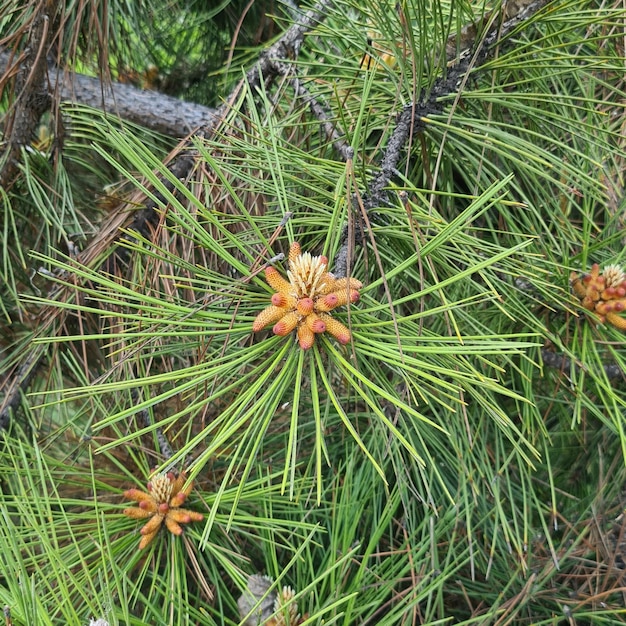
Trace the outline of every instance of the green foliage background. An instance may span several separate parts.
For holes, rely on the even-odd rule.
[[[364,219],[362,208],[402,107],[425,98],[445,71],[449,36],[463,49],[462,27],[483,17],[491,5],[416,1],[377,4],[334,2],[290,63],[313,97],[326,107],[355,156],[345,163],[289,80],[280,78],[255,90],[245,84],[213,135],[193,138],[194,169],[183,181],[164,166],[169,143],[87,107],[62,104],[66,136],[61,160],[42,150],[24,150],[20,178],[3,192],[2,375],[7,379],[35,353],[42,362],[3,438],[1,456],[0,602],[10,607],[13,624],[81,624],[99,616],[112,624],[239,624],[237,600],[252,573],[270,574],[277,589],[290,584],[306,624],[608,624],[624,622],[621,557],[624,463],[624,376],[608,378],[606,363],[624,369],[623,332],[587,318],[569,292],[569,274],[597,263],[624,263],[624,7],[579,0],[550,3],[500,40],[487,61],[471,70],[460,93],[444,94],[412,137],[386,200]],[[252,320],[271,298],[261,268],[296,240],[313,253],[336,257],[346,224],[364,239],[352,247],[352,275],[364,282],[360,301],[338,316],[352,328],[354,342],[345,348],[324,336],[306,353],[291,338],[251,332]],[[138,58],[174,68],[184,58],[190,75],[207,75],[214,57],[203,34],[222,27],[218,50],[227,46],[222,12],[155,2],[156,21],[140,5],[111,4],[110,64],[146,70]],[[189,525],[180,539],[163,531],[148,549],[137,551],[139,524],[122,515],[124,489],[144,486],[152,470],[187,467],[196,484],[188,507],[205,513],[205,523]],[[155,227],[125,234],[117,248],[100,243],[116,209],[137,212],[150,198],[158,203]],[[249,32],[227,70],[204,91],[195,82],[183,95],[212,103],[216,84],[224,97],[258,51]],[[158,451],[156,428],[164,431],[177,453],[167,460]],[[95,69],[93,50],[85,47],[75,62]],[[544,356],[561,353],[561,369],[544,366]],[[290,21],[287,5],[273,24],[278,29]],[[86,262],[72,244],[98,251]],[[169,21],[172,15],[186,23],[185,36]],[[2,22],[7,34],[26,14]],[[62,9],[81,24],[77,5]],[[148,411],[152,425],[142,423],[140,411]]]

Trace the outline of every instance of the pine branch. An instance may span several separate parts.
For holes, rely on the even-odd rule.
[[[465,78],[470,71],[479,71],[481,66],[489,59],[502,39],[512,33],[519,25],[533,16],[548,3],[548,0],[536,0],[528,4],[523,4],[520,11],[501,25],[497,25],[486,33],[482,41],[475,41],[472,46],[475,50],[474,54],[465,54],[458,63],[449,70],[446,76],[439,78],[428,93],[422,91],[419,99],[407,105],[398,115],[395,128],[388,140],[381,162],[379,171],[373,179],[363,197],[363,208],[368,214],[378,207],[386,205],[388,201],[387,188],[393,178],[400,173],[397,169],[409,139],[425,131],[427,116],[442,113],[446,105],[442,102],[442,98],[460,94]],[[349,231],[346,226],[342,234],[340,247],[336,256],[333,272],[337,277],[347,276],[349,268],[348,260],[349,236]],[[361,243],[360,230],[357,228],[353,243]]]
[[[159,449],[165,461],[169,460],[174,454],[172,447],[159,425],[154,428],[156,434],[159,447]],[[153,423],[149,411],[144,408],[138,411],[138,415],[142,422],[142,427],[152,427]],[[135,405],[139,404],[140,402],[139,392],[137,388],[133,388],[131,391],[131,399]]]
[[[47,68],[50,91],[56,94],[61,102],[66,101],[101,109],[122,119],[169,136],[183,138],[199,128],[206,128],[218,114],[216,109],[165,95],[158,92],[143,90],[130,85],[116,82],[108,83],[96,78],[77,73],[71,73],[50,63]],[[288,66],[286,60],[297,56],[307,31],[317,24],[331,4],[330,0],[326,0],[307,13],[271,47],[263,53],[255,66],[248,72],[247,79],[252,86],[259,86],[261,78],[267,80],[284,73]],[[21,57],[16,60],[10,51],[0,48],[0,76],[7,77],[29,60]],[[32,138],[29,134],[27,144]]]
[[[253,89],[260,86],[261,82],[268,81],[279,75],[286,76],[289,72],[289,65],[288,60],[293,60],[297,58],[301,47],[308,31],[324,20],[333,4],[333,0],[319,0],[313,8],[301,16],[275,43],[262,53],[258,61],[251,70],[247,71],[246,80]]]
[[[36,345],[31,344],[28,349],[26,355],[15,369],[15,374],[11,375],[6,379],[1,387],[3,394],[2,402],[0,404],[0,431],[8,427],[12,417],[19,405],[23,394],[30,384],[31,381],[38,370],[45,355],[45,349],[43,345]]]
[[[262,80],[269,81],[286,71],[287,60],[296,57],[309,30],[324,19],[332,2],[328,0],[321,0],[313,8],[302,16],[300,20],[288,29],[281,38],[262,54],[258,62],[247,74],[245,80],[238,84],[225,102],[197,132],[180,143],[173,153],[167,168],[176,179],[186,179],[194,168],[198,155],[192,144],[194,137],[207,138],[214,134],[238,97],[246,81],[253,86],[260,86]],[[155,224],[158,217],[157,208],[164,198],[160,192],[154,192],[155,200],[147,199],[138,191],[126,205],[120,206],[101,227],[99,233],[77,257],[77,262],[89,267],[99,262],[103,250],[115,252],[124,227],[144,234]],[[30,343],[15,373],[4,384],[6,391],[0,409],[0,429],[6,427],[25,390],[43,362],[42,344]],[[45,332],[51,328],[55,319],[64,319],[67,311],[47,306],[36,317],[44,321],[37,336],[45,336]],[[71,294],[71,287],[55,287],[47,297],[51,300],[62,300]],[[168,190],[173,191],[174,187],[165,176],[160,179]],[[117,260],[125,260],[125,252],[121,254],[118,249]],[[20,375],[25,369],[25,364],[30,364],[27,375]],[[139,204],[145,206],[140,212],[133,209]],[[111,270],[111,264],[107,262],[104,269]]]
[[[292,87],[297,96],[301,98],[308,106],[312,114],[320,123],[328,140],[332,142],[336,150],[344,161],[348,161],[353,153],[352,149],[347,142],[345,138],[337,129],[336,125],[331,121],[332,115],[307,89],[302,83],[299,78],[295,77],[291,81]]]
[[[115,82],[109,84],[97,78],[66,71],[48,62],[48,80],[51,92],[56,94],[60,102],[71,102],[100,109],[119,118],[171,137],[180,138],[187,136],[195,129],[207,124],[216,113],[215,109],[169,96],[158,92],[139,89],[131,85]],[[14,60],[13,55],[5,49],[0,49],[0,76],[7,77],[18,68],[22,58]]]

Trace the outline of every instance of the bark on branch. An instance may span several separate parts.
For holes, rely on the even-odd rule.
[[[157,92],[143,90],[127,84],[119,83],[106,84],[97,78],[65,71],[58,67],[48,64],[48,79],[51,92],[57,93],[61,102],[66,101],[101,109],[122,119],[175,138],[183,138],[197,128],[209,124],[217,110],[205,106],[177,99]],[[0,48],[0,77],[13,71],[16,61],[8,50]]]
[[[481,41],[472,41],[473,54],[466,53],[459,61],[448,70],[447,75],[437,79],[429,93],[422,92],[417,100],[409,104],[398,114],[395,128],[387,142],[381,162],[379,172],[373,177],[363,198],[363,208],[367,214],[388,202],[386,189],[397,173],[397,169],[409,139],[424,131],[426,127],[424,120],[430,115],[441,113],[446,105],[441,99],[447,96],[459,94],[464,83],[464,79],[470,71],[479,69],[482,64],[490,58],[500,41],[511,33],[519,25],[533,16],[548,3],[548,0],[519,0],[515,5],[515,13],[505,12],[506,21],[500,24],[494,20],[494,24]],[[345,226],[342,236],[340,247],[335,257],[334,274],[339,277],[347,276],[349,269],[348,252],[357,241],[350,242],[351,235],[349,229]],[[448,44],[448,48],[451,52],[455,47]],[[463,32],[460,42],[465,41]]]

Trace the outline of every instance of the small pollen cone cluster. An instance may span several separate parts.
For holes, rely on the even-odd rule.
[[[285,586],[279,591],[269,590],[273,582],[272,578],[256,574],[249,577],[247,588],[239,599],[238,606],[241,619],[247,618],[244,626],[296,626],[300,624],[306,619],[308,615],[300,616],[297,605],[294,601],[295,593],[291,587]]]
[[[130,489],[124,492],[124,497],[138,503],[137,507],[127,508],[123,511],[124,515],[134,519],[149,519],[139,532],[143,535],[139,544],[139,549],[143,549],[151,543],[163,525],[174,535],[181,535],[183,531],[181,524],[185,524],[195,521],[202,521],[204,515],[186,509],[180,508],[188,496],[193,486],[192,481],[185,487],[186,476],[182,471],[177,477],[171,472],[158,474],[148,483],[146,492],[136,489]]]
[[[295,626],[301,623],[303,620],[298,612],[297,604],[294,602],[295,592],[290,586],[284,586],[276,595],[273,608],[275,615],[266,621],[266,626]]]
[[[352,338],[348,328],[329,314],[335,308],[357,302],[362,283],[354,278],[336,278],[327,270],[328,260],[325,256],[312,256],[309,252],[302,253],[299,243],[295,242],[290,247],[287,280],[273,267],[268,267],[265,272],[266,280],[276,293],[271,297],[271,304],[258,314],[253,324],[253,331],[256,332],[273,323],[273,333],[283,337],[296,330],[299,344],[302,349],[307,350],[313,346],[316,335],[327,332],[337,339],[341,344],[348,344]]]
[[[626,319],[618,314],[626,309],[626,275],[621,267],[617,265],[607,265],[601,273],[599,264],[593,264],[590,273],[579,274],[572,272],[570,276],[570,283],[574,295],[579,298],[581,305],[586,309],[595,313],[600,317],[600,321],[609,323],[621,330],[626,330]]]

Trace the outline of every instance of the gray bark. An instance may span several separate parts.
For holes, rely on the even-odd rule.
[[[201,105],[181,100],[152,91],[143,90],[127,84],[117,83],[106,84],[97,78],[75,73],[65,72],[59,68],[51,66],[48,72],[51,92],[58,90],[62,102],[67,101],[97,108],[122,119],[175,138],[183,138],[197,128],[209,124],[215,115],[215,110]],[[5,74],[15,62],[11,57],[11,52],[0,49],[0,76]]]

